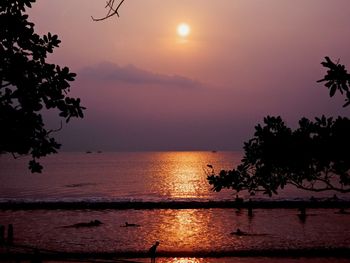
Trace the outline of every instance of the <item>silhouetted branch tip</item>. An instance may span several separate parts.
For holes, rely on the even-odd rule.
[[[63,125],[62,127],[62,121],[60,121],[60,127],[56,129],[50,130],[47,132],[48,135],[53,132],[57,132],[61,130],[62,130]]]
[[[92,20],[96,22],[98,21],[102,21],[107,19],[115,15],[117,15],[117,17],[119,17],[119,13],[118,12],[121,6],[125,0],[121,0],[116,6],[115,0],[107,0],[105,8],[109,9],[108,10],[107,13],[104,17],[100,18],[95,18],[92,16],[91,15]]]

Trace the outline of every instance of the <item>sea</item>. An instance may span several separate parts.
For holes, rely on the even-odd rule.
[[[214,193],[206,178],[211,171],[208,165],[213,166],[215,172],[234,168],[242,158],[242,152],[201,151],[173,152],[96,152],[79,153],[63,152],[40,159],[45,169],[41,174],[33,174],[27,169],[29,157],[15,159],[9,155],[0,155],[0,224],[6,226],[12,223],[14,230],[14,242],[13,253],[24,251],[29,253],[34,249],[52,254],[87,255],[113,255],[114,262],[148,262],[147,251],[156,241],[160,243],[158,247],[158,262],[175,262],[179,263],[192,262],[246,263],[255,262],[350,262],[350,258],[347,254],[350,250],[350,213],[339,213],[339,207],[315,208],[308,209],[305,217],[301,218],[297,209],[288,207],[266,208],[255,208],[250,216],[246,208],[228,207],[195,206],[183,207],[178,204],[190,203],[230,202],[237,197],[256,202],[288,202],[317,200],[321,201],[334,199],[350,201],[350,195],[331,192],[315,193],[287,187],[271,198],[263,194],[252,196],[245,192],[236,193],[229,189]],[[171,204],[160,208],[135,207],[131,205],[127,210],[109,204],[125,204],[155,204],[160,203]],[[95,220],[102,223],[97,226],[89,226],[85,224]],[[237,228],[244,234],[236,235]],[[26,204],[36,204],[35,209]],[[65,205],[76,204],[68,209]],[[99,208],[99,204],[104,204],[103,208]],[[56,209],[57,204],[64,204]],[[11,210],[11,205],[18,206]]]

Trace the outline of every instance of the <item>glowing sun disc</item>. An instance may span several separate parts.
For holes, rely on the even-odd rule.
[[[188,24],[184,23],[182,23],[178,25],[177,30],[178,35],[182,37],[186,37],[188,36],[190,32],[190,28]]]

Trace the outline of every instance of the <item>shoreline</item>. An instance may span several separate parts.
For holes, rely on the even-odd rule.
[[[350,247],[317,247],[315,248],[289,249],[278,249],[246,250],[218,251],[159,251],[156,257],[163,258],[224,258],[228,257],[233,258],[239,257],[246,258],[269,257],[270,258],[294,258],[298,257],[309,258],[325,258],[329,257],[334,258],[350,258]],[[12,259],[25,260],[31,259],[35,255],[40,255],[41,260],[57,260],[80,259],[94,258],[94,259],[139,258],[149,258],[149,253],[146,251],[125,251],[103,252],[62,252],[43,249],[32,248],[28,246],[20,246],[4,247],[0,250],[1,257],[0,261]],[[12,251],[10,250],[23,249],[26,251]],[[5,249],[8,251],[3,251]]]
[[[220,208],[227,209],[232,208],[237,209],[241,208],[266,209],[296,209],[301,207],[306,208],[350,208],[350,201],[339,200],[337,201],[255,201],[247,202],[225,201],[178,201],[144,202],[139,201],[131,202],[88,202],[84,201],[70,202],[58,201],[18,202],[9,201],[0,203],[0,210],[55,210],[59,209],[64,210],[75,210],[79,209],[100,210],[104,210],[108,209],[115,210],[119,210],[138,209],[142,210],[153,209],[201,209]]]

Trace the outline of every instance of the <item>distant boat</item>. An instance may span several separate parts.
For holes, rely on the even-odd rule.
[[[217,151],[215,150],[210,151],[213,153],[217,153]]]
[[[87,154],[93,153],[90,151],[86,151]]]

